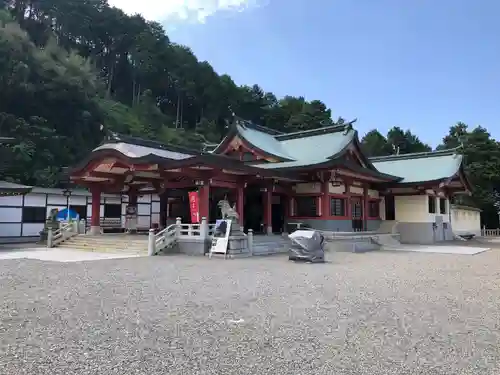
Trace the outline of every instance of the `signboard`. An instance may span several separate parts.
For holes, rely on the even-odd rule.
[[[216,223],[215,231],[213,236],[212,241],[210,252],[210,258],[213,253],[217,254],[226,254],[228,246],[230,230],[231,230],[231,220],[217,220]]]
[[[200,222],[199,211],[199,200],[198,193],[196,192],[190,192],[188,193],[189,197],[189,203],[191,218],[191,222],[194,223],[198,223]]]

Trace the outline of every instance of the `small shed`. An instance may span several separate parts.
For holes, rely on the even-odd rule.
[[[480,220],[481,210],[474,207],[462,205],[457,205],[453,204],[455,205],[451,205],[451,211],[450,211],[452,231],[456,234],[474,234],[480,237],[481,233],[481,218]]]

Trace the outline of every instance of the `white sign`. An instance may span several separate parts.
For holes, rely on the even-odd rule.
[[[210,258],[214,254],[222,254],[226,255],[228,246],[229,237],[231,226],[231,220],[217,220],[216,225],[215,232],[213,237],[210,251],[209,256]]]

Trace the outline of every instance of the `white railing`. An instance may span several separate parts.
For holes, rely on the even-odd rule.
[[[153,229],[154,241],[154,248],[150,250],[148,245],[148,253],[152,252],[151,256],[162,250],[172,245],[176,240],[177,224],[173,224],[155,234]]]
[[[54,231],[50,228],[48,229],[47,242],[47,247],[51,248],[55,246],[78,234],[78,222],[69,222],[65,223],[61,223],[59,229]]]
[[[496,229],[487,229],[484,227],[483,226],[481,233],[482,236],[485,237],[500,237],[500,228]]]

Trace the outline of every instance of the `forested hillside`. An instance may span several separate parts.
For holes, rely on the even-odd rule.
[[[39,186],[53,186],[57,184],[61,167],[76,163],[103,139],[103,130],[108,130],[198,148],[221,139],[233,114],[256,123],[286,132],[315,128],[344,121],[319,100],[306,101],[303,97],[277,97],[258,86],[239,86],[227,75],[218,75],[208,62],[198,60],[189,48],[172,43],[160,25],[137,16],[127,16],[121,10],[107,6],[106,0],[0,0],[0,136],[14,136],[20,141],[13,151],[15,161],[1,178]],[[469,129],[463,123],[452,127],[440,147],[454,147],[463,143],[469,169],[477,189],[475,204],[488,211],[489,220],[497,220],[492,205],[496,198],[496,188],[500,186],[500,146],[483,128]],[[385,136],[374,130],[365,135],[363,142],[366,152],[371,155],[427,151],[432,148],[421,142],[413,132],[395,127]]]

